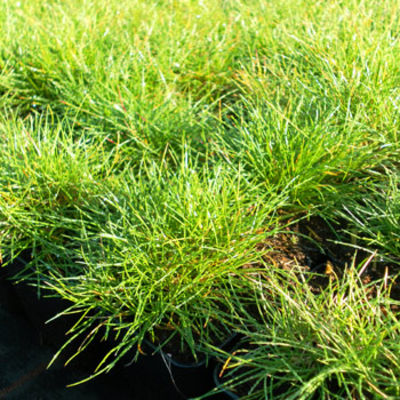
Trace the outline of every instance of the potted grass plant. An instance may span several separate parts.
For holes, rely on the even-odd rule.
[[[311,276],[301,276],[285,271],[279,271],[269,268],[269,279],[260,281],[258,296],[251,297],[257,302],[258,313],[249,312],[239,304],[235,326],[242,335],[241,343],[231,352],[219,352],[219,364],[215,372],[216,385],[232,398],[249,399],[303,399],[382,398],[383,394],[389,398],[398,396],[398,385],[395,373],[398,361],[397,343],[393,338],[397,336],[398,320],[397,301],[391,298],[391,285],[388,279],[377,280],[367,283],[361,278],[369,264],[370,258],[357,265],[353,263],[344,270],[343,277],[333,280],[316,295],[312,288]],[[375,322],[367,325],[366,320]]]
[[[94,318],[83,320],[74,327],[73,335],[103,325],[109,331],[117,332],[118,341],[96,370],[96,374],[109,370],[121,357],[135,349],[138,356],[144,339],[148,336],[160,350],[176,336],[179,345],[167,352],[176,357],[182,348],[197,363],[198,357],[196,343],[205,338],[221,343],[226,337],[226,330],[221,337],[224,326],[214,318],[215,310],[227,307],[232,288],[227,284],[242,286],[240,275],[246,270],[241,267],[257,261],[260,255],[255,246],[265,234],[263,230],[253,229],[264,223],[268,213],[274,211],[255,207],[239,189],[242,183],[217,166],[213,171],[205,169],[199,174],[184,158],[177,171],[170,172],[155,164],[143,167],[139,174],[126,173],[119,186],[111,192],[104,193],[104,200],[110,211],[106,223],[86,225],[79,255],[82,266],[81,274],[72,278],[54,276],[53,282],[47,284],[56,292],[73,303],[72,310],[83,312],[91,309],[95,314]],[[102,209],[92,210],[91,215],[104,214]],[[202,304],[203,313],[196,312],[197,304]],[[164,339],[156,341],[161,331]]]
[[[45,128],[38,135],[37,142],[25,141],[20,137],[17,149],[23,154],[25,145],[31,147],[28,158],[10,157],[6,160],[18,176],[8,178],[21,180],[21,188],[1,197],[3,220],[10,222],[2,225],[2,246],[12,258],[25,249],[31,249],[37,287],[43,292],[58,297],[72,304],[66,312],[82,316],[69,332],[69,336],[55,358],[74,342],[83,336],[87,338],[76,353],[84,352],[87,342],[99,335],[113,344],[99,364],[93,376],[109,370],[124,357],[139,357],[145,338],[150,338],[159,351],[168,343],[176,343],[175,348],[166,350],[176,360],[182,352],[192,360],[188,364],[201,360],[197,345],[202,339],[221,344],[227,337],[226,328],[214,318],[215,310],[228,307],[232,289],[228,281],[240,288],[243,266],[256,262],[261,257],[255,246],[265,235],[265,229],[275,221],[273,216],[282,196],[270,194],[266,205],[246,180],[239,175],[233,175],[221,165],[197,164],[184,153],[172,163],[145,161],[140,168],[121,167],[115,176],[109,172],[114,160],[108,155],[100,166],[97,153],[93,165],[87,155],[88,148],[101,153],[97,145],[87,146],[84,155],[77,142],[49,134]],[[23,203],[18,200],[23,192],[25,196]],[[29,170],[28,178],[20,171]],[[198,304],[202,304],[202,313],[198,312]]]

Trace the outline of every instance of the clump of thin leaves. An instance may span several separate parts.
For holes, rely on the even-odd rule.
[[[99,327],[118,333],[119,338],[114,347],[98,367],[98,372],[108,371],[127,351],[135,351],[146,335],[151,340],[157,340],[157,334],[162,330],[167,333],[163,342],[157,341],[161,347],[175,336],[186,344],[186,351],[196,356],[196,346],[200,338],[213,341],[225,339],[222,335],[224,325],[213,317],[216,310],[226,308],[229,282],[233,276],[241,276],[253,264],[259,261],[261,253],[255,246],[267,235],[266,229],[276,222],[275,210],[282,201],[281,197],[268,197],[268,205],[264,204],[265,198],[257,195],[250,186],[245,193],[240,176],[231,176],[221,167],[200,169],[201,173],[184,156],[179,171],[172,172],[155,164],[144,166],[138,174],[126,173],[112,190],[102,193],[102,200],[108,210],[106,219],[96,223],[96,215],[104,215],[103,207],[82,212],[85,223],[82,227],[80,251],[73,258],[82,265],[81,273],[75,272],[73,276],[51,273],[47,283],[57,294],[73,303],[70,311],[95,314],[88,318],[83,318],[72,330],[72,340],[84,331],[96,332]],[[199,302],[208,311],[200,313],[195,311]],[[235,281],[238,288],[243,284],[237,277]]]
[[[5,261],[9,261],[25,250],[29,250],[50,264],[58,257],[58,266],[69,257],[69,249],[73,245],[71,237],[81,229],[80,215],[81,209],[88,209],[101,202],[102,185],[108,180],[113,158],[112,153],[105,153],[101,145],[90,145],[84,137],[73,139],[67,126],[63,122],[53,123],[47,117],[42,118],[33,118],[25,122],[16,121],[4,121],[0,128],[0,160],[2,171],[0,179],[0,237],[2,257]]]
[[[138,347],[146,335],[160,348],[170,340],[196,356],[199,342],[213,342],[236,316],[241,331],[248,339],[247,354],[236,360],[242,371],[257,372],[241,379],[258,379],[251,396],[274,395],[272,389],[285,381],[293,398],[307,398],[311,393],[322,398],[398,396],[394,382],[398,377],[396,349],[397,318],[389,306],[388,281],[375,284],[379,295],[369,297],[353,266],[319,296],[311,295],[306,284],[294,276],[274,273],[260,285],[253,268],[261,261],[264,238],[293,220],[319,213],[327,220],[346,221],[344,228],[352,237],[354,246],[394,261],[399,261],[399,189],[398,174],[400,74],[399,1],[244,0],[167,0],[152,2],[133,0],[40,2],[0,1],[0,223],[0,255],[5,265],[19,254],[31,255],[30,267],[19,277],[27,279],[35,274],[35,282],[49,294],[63,297],[73,302],[69,312],[83,315],[69,335],[71,341],[87,336],[78,353],[97,335],[113,336],[113,348],[95,372],[107,371],[125,354]],[[259,317],[246,311],[251,303],[259,303]],[[277,370],[275,383],[264,377]],[[216,321],[225,312],[225,323]]]
[[[384,176],[384,180],[374,185],[364,185],[361,192],[362,196],[355,196],[348,200],[341,210],[337,210],[337,214],[346,219],[349,223],[348,233],[350,234],[353,240],[353,244],[371,249],[377,249],[383,257],[389,258],[393,261],[398,262],[400,258],[400,179],[399,172],[387,170]]]
[[[244,337],[233,353],[225,353],[219,370],[223,386],[235,393],[240,393],[240,399],[341,399],[345,398],[370,399],[395,399],[400,395],[398,380],[400,360],[398,338],[400,328],[398,310],[399,302],[391,298],[392,277],[368,283],[363,282],[363,273],[371,267],[371,258],[358,265],[347,266],[342,278],[333,278],[326,288],[316,295],[306,277],[298,273],[277,272],[272,266],[266,270],[262,279],[256,281],[254,299],[257,299],[257,312],[253,309],[249,312],[250,297],[245,301],[237,298],[237,331]]]
[[[306,209],[322,203],[327,203],[340,192],[349,194],[357,190],[357,182],[351,180],[368,166],[379,163],[380,158],[375,157],[375,153],[378,149],[378,144],[371,141],[366,147],[365,142],[366,136],[351,123],[338,126],[336,114],[319,109],[315,116],[310,115],[311,104],[307,104],[303,98],[296,104],[290,104],[285,107],[275,106],[265,100],[251,101],[244,99],[237,113],[231,116],[231,122],[227,122],[220,131],[219,142],[221,156],[235,168],[242,168],[256,184],[261,184],[276,191],[287,191],[292,206],[298,205]]]

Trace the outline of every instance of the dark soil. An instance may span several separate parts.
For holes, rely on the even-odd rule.
[[[291,270],[295,267],[300,267],[305,271],[316,271],[328,263],[333,263],[341,266],[353,256],[354,251],[350,246],[334,243],[342,239],[337,233],[337,231],[321,218],[313,217],[308,220],[304,219],[296,223],[286,227],[284,232],[267,239],[260,245],[260,249],[269,250],[263,259],[268,263],[278,266],[286,270]]]
[[[330,280],[341,278],[345,270],[353,265],[359,265],[370,257],[371,253],[356,248],[352,246],[350,237],[344,233],[346,226],[345,222],[332,224],[319,217],[312,217],[300,221],[285,228],[285,232],[275,235],[259,245],[260,249],[269,251],[263,258],[265,262],[288,271],[296,269],[305,273],[310,277],[308,283],[313,291],[317,294],[329,284]],[[384,261],[377,256],[372,258],[361,277],[363,282],[366,286],[380,280],[387,279],[389,285],[390,277],[400,272],[400,264]],[[400,286],[398,282],[392,282],[391,297],[400,301]],[[374,289],[370,287],[370,295],[374,295]]]

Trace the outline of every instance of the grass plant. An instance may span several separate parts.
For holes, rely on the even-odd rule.
[[[244,267],[258,262],[262,253],[255,246],[273,231],[277,218],[274,214],[282,200],[278,195],[275,201],[269,196],[269,209],[260,206],[261,199],[242,191],[242,184],[236,175],[230,176],[221,168],[199,174],[184,158],[179,171],[171,173],[156,165],[146,166],[136,175],[125,175],[118,188],[103,193],[102,200],[108,209],[106,218],[99,223],[104,213],[104,207],[88,210],[82,217],[84,224],[77,240],[81,242],[74,260],[82,266],[79,273],[62,275],[45,271],[44,283],[73,304],[69,312],[92,312],[96,315],[80,321],[71,331],[73,339],[93,325],[90,329],[94,333],[101,327],[116,332],[119,338],[109,355],[118,354],[99,371],[108,371],[128,350],[135,351],[146,337],[162,347],[175,336],[186,345],[185,349],[196,357],[196,346],[200,340],[223,341],[228,333],[224,329],[224,325],[214,318],[215,310],[228,307],[226,292],[230,290],[227,284],[235,276],[234,283],[239,290],[242,284],[238,277],[245,273]],[[197,313],[194,305],[201,302],[207,312]]]
[[[397,0],[328,0],[249,1],[235,0],[163,0],[148,2],[141,0],[4,1],[0,5],[0,258],[6,267],[17,255],[31,253],[30,270],[20,274],[19,279],[32,279],[44,294],[70,299],[72,308],[64,312],[82,313],[83,317],[70,333],[68,343],[86,335],[89,342],[96,334],[113,337],[113,348],[93,375],[109,370],[123,356],[137,349],[147,336],[160,347],[173,340],[197,357],[200,343],[211,342],[225,329],[233,329],[232,317],[251,345],[246,355],[236,359],[239,370],[254,371],[259,382],[273,370],[285,374],[291,398],[305,398],[312,393],[326,399],[341,396],[400,398],[398,386],[396,285],[389,296],[388,279],[398,273],[399,249],[399,106],[400,6]],[[369,284],[376,294],[372,298],[358,274],[363,265],[349,258],[336,278],[318,297],[311,293],[307,281],[263,266],[263,242],[295,220],[320,215],[324,220],[344,223],[335,235],[338,241],[348,241],[363,254],[374,254],[386,263]],[[264,398],[267,388],[255,386],[250,398]],[[259,302],[259,318],[249,312],[249,304]],[[256,269],[266,269],[262,282],[254,279]],[[302,354],[308,365],[290,354]],[[266,315],[275,322],[270,326],[262,317]],[[273,300],[263,296],[264,292],[273,292]],[[225,323],[216,321],[225,312]]]
[[[352,236],[354,244],[372,250],[376,249],[380,251],[381,255],[389,259],[395,263],[399,263],[399,239],[398,235],[399,229],[399,178],[398,171],[394,172],[386,169],[384,176],[385,180],[372,186],[366,187],[361,191],[361,195],[352,197],[346,203],[341,210],[337,210],[337,214],[350,221],[348,232]]]
[[[0,191],[1,238],[3,259],[12,259],[24,250],[33,250],[40,257],[69,256],[68,248],[71,241],[69,236],[80,227],[80,214],[82,209],[93,207],[100,199],[103,184],[106,184],[112,163],[111,155],[103,151],[101,145],[89,145],[83,136],[80,140],[73,141],[67,126],[61,122],[55,124],[45,117],[36,117],[25,122],[6,120],[0,126],[1,146],[1,158],[2,171]]]
[[[397,376],[399,367],[398,346],[399,323],[397,311],[400,302],[391,298],[391,290],[395,281],[387,277],[371,285],[364,282],[363,275],[372,266],[370,257],[359,265],[348,265],[342,278],[333,278],[317,296],[308,275],[294,271],[285,272],[267,266],[268,279],[256,280],[255,296],[235,298],[236,322],[234,326],[243,339],[232,353],[217,352],[222,362],[219,375],[223,378],[223,387],[238,393],[240,399],[344,399],[396,399],[400,394]],[[256,300],[257,312],[247,306]]]

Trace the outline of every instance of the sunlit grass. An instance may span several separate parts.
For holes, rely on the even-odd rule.
[[[221,360],[219,371],[224,387],[246,399],[341,399],[346,398],[369,399],[396,399],[400,394],[400,388],[398,384],[399,365],[398,348],[399,323],[397,311],[399,302],[390,298],[393,282],[390,278],[371,284],[363,283],[363,273],[371,267],[369,258],[359,265],[348,265],[342,278],[335,278],[316,296],[308,277],[298,273],[277,271],[274,267],[266,266],[267,280],[261,279],[257,282],[253,296],[235,297],[236,323],[232,326],[243,337],[232,353],[215,352]],[[220,318],[225,319],[225,315],[221,313]],[[249,313],[251,302],[253,306]]]
[[[259,377],[272,367],[262,344],[266,334],[281,353],[280,370],[287,373],[292,398],[304,398],[310,390],[329,398],[339,395],[380,396],[373,386],[395,397],[398,371],[391,365],[391,376],[383,374],[396,345],[397,313],[382,314],[379,307],[391,301],[385,293],[369,299],[356,276],[357,266],[350,260],[345,274],[316,299],[301,281],[289,286],[294,278],[287,276],[261,282],[249,281],[251,267],[260,267],[262,241],[300,217],[319,215],[338,226],[337,240],[347,241],[362,254],[377,254],[374,260],[377,277],[396,275],[399,258],[399,108],[400,6],[398,1],[335,0],[243,1],[239,0],[81,1],[4,1],[0,3],[0,218],[0,255],[6,264],[20,254],[32,254],[30,274],[48,293],[70,299],[73,309],[93,316],[81,320],[69,337],[91,331],[99,321],[111,332],[120,332],[114,347],[117,359],[125,353],[134,352],[146,336],[158,344],[158,330],[169,330],[162,340],[176,339],[194,355],[199,353],[198,344],[221,334],[233,322],[216,323],[216,315],[230,309],[233,316],[254,299],[268,309],[268,302],[254,288],[269,286],[284,307],[274,314],[276,324],[267,334],[262,321],[244,319],[240,329],[260,346],[251,347]],[[309,375],[285,353],[287,340],[311,360]],[[358,354],[344,332],[345,326],[355,330],[367,348]],[[322,323],[324,306],[333,315],[319,335],[315,324]],[[328,394],[328,381],[332,375],[341,385],[337,393]],[[111,352],[97,372],[110,369],[117,361]],[[348,303],[332,302],[341,292]],[[392,262],[387,273],[378,261]],[[252,398],[264,398],[266,392],[258,391]],[[376,331],[386,338],[374,341]]]

